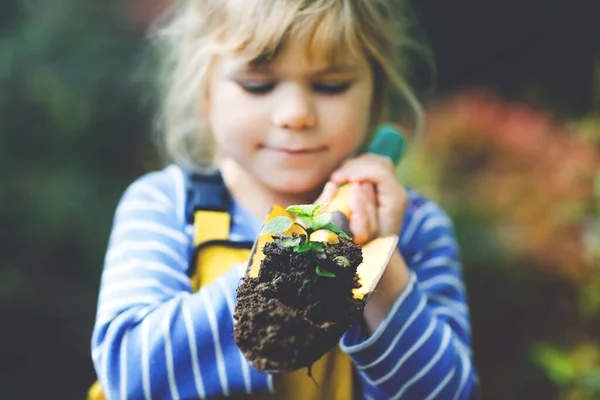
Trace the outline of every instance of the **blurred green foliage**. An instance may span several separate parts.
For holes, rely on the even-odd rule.
[[[81,398],[94,378],[89,348],[101,268],[114,208],[122,191],[135,177],[150,168],[155,159],[148,141],[150,117],[148,109],[141,106],[144,80],[135,75],[140,63],[141,33],[127,25],[118,3],[75,0],[31,1],[5,0],[0,3],[1,32],[0,49],[0,165],[2,180],[0,187],[0,223],[0,313],[4,322],[0,343],[0,399]]]

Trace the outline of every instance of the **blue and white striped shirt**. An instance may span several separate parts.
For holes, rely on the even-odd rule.
[[[193,294],[187,271],[192,248],[192,226],[186,223],[184,177],[180,167],[170,166],[163,170],[145,175],[132,184],[125,192],[117,208],[101,281],[97,313],[92,340],[92,359],[105,396],[110,399],[178,399],[205,398],[236,393],[253,393],[273,390],[273,376],[253,370],[233,341],[233,312],[236,290],[243,272],[241,264]],[[351,357],[359,374],[365,399],[469,399],[476,396],[478,383],[471,356],[470,322],[457,245],[451,221],[437,205],[409,189],[409,203],[400,237],[399,248],[411,271],[411,280],[377,330],[367,338],[357,323],[341,338],[340,347]],[[233,203],[230,240],[254,240],[262,223]]]

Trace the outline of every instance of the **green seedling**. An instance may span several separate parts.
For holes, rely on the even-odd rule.
[[[277,217],[267,223],[262,230],[260,234],[270,234],[285,247],[292,248],[294,252],[302,253],[305,252],[311,252],[314,256],[317,263],[316,272],[319,276],[334,278],[336,275],[329,271],[321,269],[318,261],[326,258],[325,249],[325,243],[310,241],[308,239],[312,233],[323,229],[328,230],[347,240],[352,240],[341,228],[331,222],[333,216],[329,213],[321,213],[326,204],[319,205],[293,205],[286,208],[286,210],[294,215],[296,220],[283,216]],[[290,236],[283,234],[294,225],[299,225],[306,234],[306,240],[294,233]],[[334,261],[342,266],[347,266],[348,262],[344,257],[338,256]]]

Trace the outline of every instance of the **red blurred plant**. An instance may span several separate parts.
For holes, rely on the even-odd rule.
[[[435,185],[443,198],[467,201],[472,206],[483,211],[492,218],[509,252],[520,259],[576,281],[590,276],[595,265],[593,243],[598,243],[598,238],[589,241],[591,228],[598,219],[597,201],[594,191],[594,182],[600,175],[600,135],[556,120],[548,114],[529,106],[504,102],[489,94],[478,92],[465,94],[428,108],[428,124],[420,145],[426,167],[434,170]]]

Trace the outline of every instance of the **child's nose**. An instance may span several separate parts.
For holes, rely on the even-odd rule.
[[[276,100],[275,108],[273,114],[273,124],[280,128],[287,129],[308,129],[313,128],[316,124],[316,112],[314,102],[310,94],[300,88],[294,87],[289,87],[282,91],[280,96]]]

